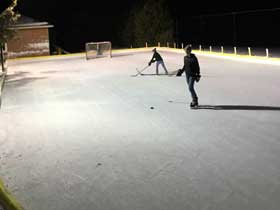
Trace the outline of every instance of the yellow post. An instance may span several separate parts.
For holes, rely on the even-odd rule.
[[[57,48],[58,52],[58,55],[61,55],[62,53],[62,51],[60,47]]]
[[[268,59],[269,55],[269,51],[267,47],[266,49],[266,56]]]
[[[251,49],[252,48],[248,47],[248,53],[250,57],[251,55]]]

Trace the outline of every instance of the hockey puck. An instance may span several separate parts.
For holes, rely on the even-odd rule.
[[[151,105],[150,109],[154,109],[153,105],[152,107]]]

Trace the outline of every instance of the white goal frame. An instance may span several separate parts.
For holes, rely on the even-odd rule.
[[[111,59],[112,55],[112,48],[111,50],[112,45],[110,41],[105,41],[101,42],[89,42],[85,44],[85,49],[86,57],[87,61],[89,59],[101,57],[105,57],[109,56]]]

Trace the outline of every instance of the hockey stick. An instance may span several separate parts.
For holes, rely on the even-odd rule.
[[[138,68],[136,68],[137,74],[133,75],[131,75],[135,77],[142,74],[142,72],[146,70],[149,66],[148,64],[147,66],[143,68],[143,69],[139,71]]]

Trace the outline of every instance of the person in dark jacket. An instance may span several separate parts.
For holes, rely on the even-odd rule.
[[[157,51],[155,47],[153,50],[154,53],[153,56],[151,60],[148,64],[149,66],[153,63],[156,62],[156,72],[157,76],[159,74],[158,71],[158,66],[161,65],[162,65],[163,68],[165,72],[165,74],[168,74],[168,72],[166,68],[163,60],[161,56]]]
[[[194,88],[195,80],[197,83],[200,79],[200,68],[198,60],[195,54],[191,53],[192,49],[191,45],[187,45],[185,48],[186,55],[184,58],[184,65],[182,69],[179,69],[179,70],[176,75],[177,76],[181,76],[183,72],[185,72],[187,84],[188,84],[188,88],[190,92],[192,97],[192,101],[190,105],[191,108],[199,106],[198,105],[198,98]]]

